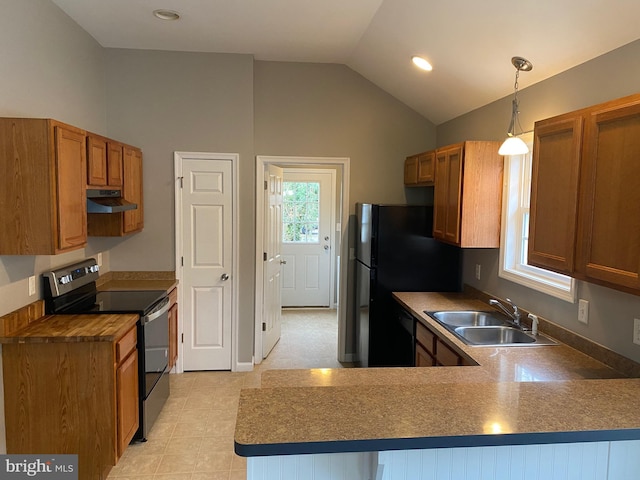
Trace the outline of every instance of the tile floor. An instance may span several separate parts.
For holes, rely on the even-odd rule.
[[[112,469],[108,479],[121,480],[234,480],[246,479],[246,460],[233,452],[233,439],[239,394],[241,388],[256,388],[260,386],[260,373],[267,369],[298,368],[340,368],[349,364],[341,365],[337,360],[337,320],[335,310],[317,309],[283,310],[282,337],[267,358],[251,372],[193,372],[171,375],[171,395],[145,443],[135,443],[130,445],[116,467]]]

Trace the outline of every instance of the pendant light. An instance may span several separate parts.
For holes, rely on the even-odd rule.
[[[514,88],[515,92],[512,102],[512,113],[507,138],[500,147],[498,153],[501,155],[519,155],[528,153],[529,149],[522,139],[516,136],[516,123],[520,130],[520,134],[522,134],[522,128],[519,121],[519,104],[517,96],[518,92],[518,82],[520,71],[531,71],[533,67],[532,63],[521,57],[516,56],[511,59],[512,63],[516,69],[516,72]]]

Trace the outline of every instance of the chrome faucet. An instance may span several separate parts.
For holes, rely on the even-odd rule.
[[[520,312],[518,308],[511,300],[507,298],[506,301],[512,308],[513,310],[511,313],[508,308],[503,305],[499,300],[495,299],[490,299],[489,304],[497,307],[505,313],[509,317],[512,319],[514,324],[519,327],[521,326],[520,319],[521,321],[521,316]]]

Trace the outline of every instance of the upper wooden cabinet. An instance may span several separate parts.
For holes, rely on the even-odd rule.
[[[122,168],[123,176],[122,195],[125,200],[137,204],[137,209],[123,212],[106,214],[96,213],[88,213],[88,236],[122,236],[141,231],[144,225],[143,195],[142,186],[143,181],[142,172],[142,151],[138,148],[120,144],[122,148]]]
[[[578,192],[581,147],[583,135],[583,119],[581,115],[570,114],[538,122],[535,126],[531,186],[529,246],[528,263],[569,275],[575,268],[575,243],[577,224]]]
[[[2,188],[0,192],[0,217],[2,221],[0,232],[0,255],[52,255],[83,247],[86,243],[87,235],[86,210],[86,156],[85,131],[50,119],[0,118],[0,163]]]
[[[435,158],[436,152],[434,150],[406,157],[404,171],[404,182],[405,186],[426,186],[433,185],[435,178]]]
[[[124,173],[124,181],[123,198],[128,201],[137,204],[137,209],[124,212],[124,220],[123,233],[130,233],[143,230],[143,202],[142,151],[136,147],[124,146],[124,155],[123,159]]]
[[[87,133],[87,185],[94,187],[117,187],[121,188],[123,184],[123,147],[121,143],[114,141],[92,133]]]
[[[436,152],[435,159],[434,223],[433,234],[436,239],[462,247],[471,248],[498,248],[500,240],[501,203],[502,195],[503,157],[498,154],[499,142],[477,141],[467,141],[462,143],[439,148]]]
[[[597,283],[640,295],[640,179],[638,163],[640,156],[640,95],[634,95],[536,123],[535,135],[530,232],[530,262],[580,279]],[[545,141],[546,137],[551,138],[555,137],[557,141]],[[556,132],[548,137],[551,130]]]

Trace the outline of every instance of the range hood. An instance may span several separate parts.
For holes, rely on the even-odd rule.
[[[89,189],[86,191],[87,197],[87,213],[115,213],[137,209],[137,204],[129,202],[123,199],[121,194],[121,190],[115,189]]]

